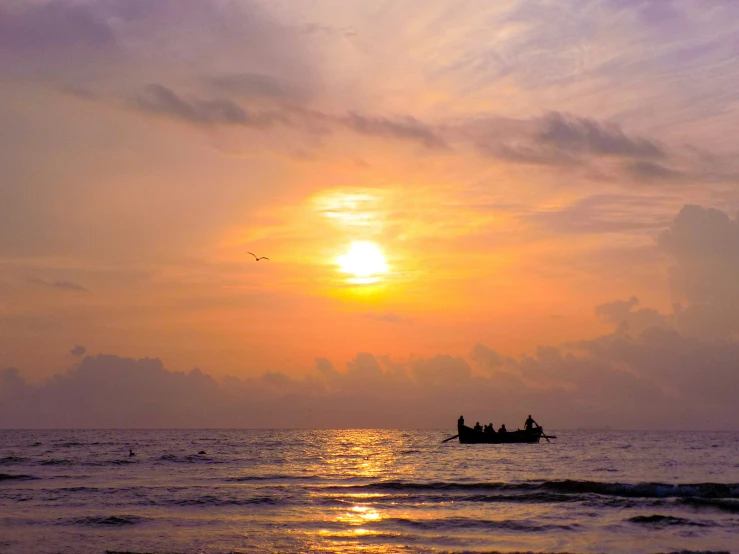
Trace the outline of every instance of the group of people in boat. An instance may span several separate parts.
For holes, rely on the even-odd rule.
[[[486,433],[496,433],[492,422],[487,425],[481,426],[478,420],[473,428],[476,431]],[[531,432],[540,427],[532,417],[529,414],[527,419],[526,419],[524,428],[526,432]],[[502,424],[497,433],[506,433],[507,431],[505,424]],[[464,426],[464,417],[461,415],[458,421],[458,426]]]

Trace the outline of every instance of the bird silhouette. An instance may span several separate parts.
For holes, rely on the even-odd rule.
[[[264,256],[260,257],[257,257],[254,253],[250,252],[246,252],[253,256],[257,262],[262,259],[269,260],[269,258]]]

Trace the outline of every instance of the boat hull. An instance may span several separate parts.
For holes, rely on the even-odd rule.
[[[459,442],[463,444],[499,444],[522,443],[538,443],[543,433],[543,428],[539,427],[529,431],[524,431],[520,430],[503,433],[487,433],[475,430],[464,425],[458,425]]]

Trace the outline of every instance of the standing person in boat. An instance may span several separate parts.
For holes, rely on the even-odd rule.
[[[506,433],[507,431],[505,424],[502,424],[499,430],[498,429],[498,433]]]
[[[464,418],[461,414],[458,420],[458,428],[464,426]]]
[[[474,430],[477,431],[482,432],[482,428],[479,422],[480,421],[476,422],[475,427],[474,425]]]
[[[529,432],[533,431],[534,426],[539,427],[538,423],[537,423],[532,419],[531,415],[528,415],[528,417],[525,422],[525,429],[528,433]]]

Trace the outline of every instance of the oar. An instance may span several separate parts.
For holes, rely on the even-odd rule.
[[[441,443],[443,443],[447,442],[451,440],[459,437],[459,435],[458,434],[441,441]]]

